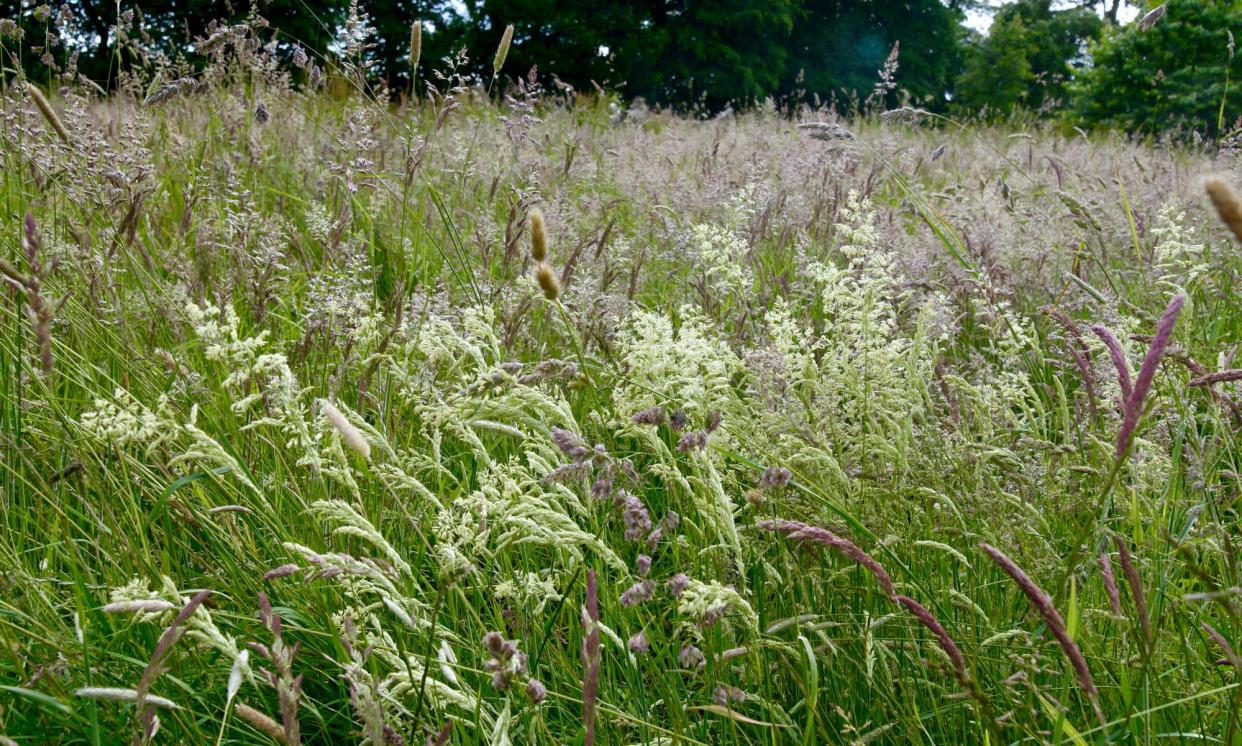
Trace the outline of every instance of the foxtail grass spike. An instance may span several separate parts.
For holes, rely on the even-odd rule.
[[[67,130],[52,106],[38,86],[28,82],[26,86],[28,93],[43,117],[49,125],[66,144],[70,143],[71,139]]]
[[[509,24],[505,28],[493,61],[493,73],[496,74],[502,69],[508,55],[514,32],[514,28],[513,24]]]
[[[415,75],[420,61],[422,48],[422,21],[416,21],[411,25],[409,59],[411,67],[411,75]]]
[[[1087,663],[1078,646],[1069,635],[1062,617],[1053,604],[1051,597],[1046,593],[1015,563],[1002,551],[984,542],[981,547],[1005,573],[1011,577],[1050,630],[1076,673],[1080,687],[1089,699],[1100,723],[1106,722],[1099,704],[1099,693]]]
[[[1204,181],[1204,187],[1216,210],[1221,220],[1232,233],[1238,242],[1242,244],[1242,202],[1229,184],[1219,177],[1211,176]]]
[[[1178,295],[1170,301],[1157,324],[1156,331],[1134,382],[1133,389],[1126,402],[1122,423],[1118,436],[1115,456],[1120,459],[1126,451],[1141,417],[1145,400],[1154,380],[1155,373],[1171,339],[1172,333],[1186,299],[1186,295]]]

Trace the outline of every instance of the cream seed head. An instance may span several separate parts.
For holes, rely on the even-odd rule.
[[[535,272],[535,277],[546,298],[550,300],[557,300],[561,292],[560,282],[552,268],[545,262],[540,262],[537,266]]]
[[[496,75],[503,67],[512,41],[514,30],[513,24],[508,24],[505,29],[495,55],[493,63],[493,71]]]
[[[547,256],[547,238],[545,225],[543,216],[541,210],[535,209],[530,212],[531,242],[531,257],[537,262],[542,262],[546,260]]]
[[[359,454],[365,459],[370,460],[371,450],[369,443],[358,428],[351,423],[337,407],[325,399],[320,399],[320,411],[338,433],[345,445]]]
[[[421,21],[415,21],[411,28],[409,57],[412,71],[416,71],[420,61],[422,44],[422,25]]]

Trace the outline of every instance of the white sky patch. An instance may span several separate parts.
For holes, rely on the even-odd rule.
[[[967,11],[965,25],[974,30],[986,34],[991,24],[996,11],[1006,3],[1000,3],[997,7]],[[1122,3],[1118,12],[1118,21],[1124,25],[1134,20],[1139,14],[1139,8],[1127,3]],[[1059,10],[1071,7],[1076,3],[1056,2],[1053,7]],[[1103,8],[1097,8],[1097,12],[1102,16]]]

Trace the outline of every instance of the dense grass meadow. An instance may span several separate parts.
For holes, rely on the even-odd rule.
[[[973,126],[902,110],[841,118],[828,108],[689,119],[591,96],[426,71],[414,90],[379,96],[338,70],[323,87],[302,86],[239,26],[199,78],[130,78],[117,94],[9,80],[0,103],[0,274],[0,743],[375,744],[1242,744],[1242,609],[1239,544],[1242,300],[1241,213],[1228,185],[1242,182],[1237,154],[1209,142],[1144,142],[1023,121]]]

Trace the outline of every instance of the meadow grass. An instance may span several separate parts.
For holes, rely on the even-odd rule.
[[[240,42],[196,83],[134,83],[108,99],[70,85],[48,99],[13,84],[3,98],[0,374],[0,732],[3,743],[547,743],[674,744],[1238,742],[1238,396],[1234,358],[1241,336],[1238,247],[1202,191],[1208,173],[1214,202],[1239,172],[1235,156],[1202,148],[1061,133],[1030,122],[969,126],[816,110],[747,113],[707,122],[622,107],[606,97],[550,95],[524,83],[493,103],[482,81],[430,73],[415,99],[393,103],[334,77],[323,90],[297,89],[273,58]]]

